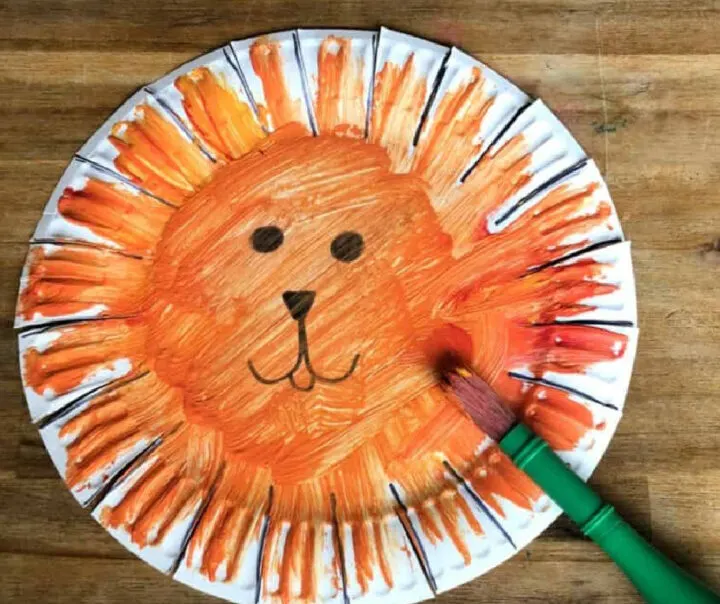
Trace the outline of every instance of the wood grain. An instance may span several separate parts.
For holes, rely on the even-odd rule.
[[[0,241],[0,545],[0,601],[8,603],[118,603],[133,600],[185,603],[214,601],[160,575],[126,552],[76,505],[55,472],[26,413],[18,377],[15,336],[11,328],[17,282],[29,238],[45,202],[72,153],[133,90],[185,60],[234,38],[296,26],[393,27],[462,47],[496,68],[553,108],[603,169],[634,251],[642,334],[626,415],[593,483],[654,542],[714,586],[720,589],[720,402],[720,269],[719,252],[708,251],[720,234],[720,8],[715,1],[516,0],[477,2],[465,0],[381,2],[338,0],[330,4],[309,0],[233,0],[152,2],[145,0],[7,0],[0,5]],[[438,598],[438,602],[636,602],[633,590],[607,559],[563,519],[532,545],[493,572]]]

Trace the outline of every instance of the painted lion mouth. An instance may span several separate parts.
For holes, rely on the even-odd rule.
[[[292,368],[281,376],[274,378],[264,377],[254,365],[251,359],[248,360],[248,366],[250,371],[256,380],[262,384],[271,385],[279,383],[285,380],[289,381],[293,388],[302,391],[311,391],[317,382],[324,383],[339,383],[349,378],[355,370],[358,364],[360,356],[360,353],[354,355],[349,368],[341,375],[334,377],[321,376],[314,368],[310,358],[308,341],[304,317],[297,320],[298,328],[298,353],[296,361]],[[304,365],[311,379],[307,385],[299,385],[295,379],[295,374]]]

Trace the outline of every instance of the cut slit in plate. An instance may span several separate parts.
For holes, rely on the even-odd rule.
[[[286,601],[294,599],[301,599],[306,595],[307,587],[305,578],[310,576],[317,587],[317,602],[338,603],[344,602],[345,590],[339,556],[337,550],[339,536],[333,523],[317,519],[297,520],[299,521],[275,520],[281,525],[270,532],[263,545],[262,567],[263,581],[260,587],[260,601]],[[291,545],[298,542],[308,545],[301,553]]]
[[[133,462],[147,452],[152,450],[156,445],[156,440],[138,437],[135,443],[123,450],[121,454],[99,467],[92,477],[69,488],[76,500],[84,507],[88,507],[103,490]],[[67,448],[71,445],[73,436],[62,433],[66,424],[89,408],[96,393],[91,394],[70,405],[63,414],[40,429],[40,434],[44,444],[59,474],[67,481],[69,469]]]
[[[31,245],[20,282],[20,289],[14,327],[19,328],[43,325],[65,321],[129,316],[137,312],[142,300],[145,279],[151,265],[147,259],[127,255],[111,250],[76,244],[57,244],[44,243]],[[78,291],[84,291],[84,298],[80,300],[73,298]],[[134,295],[126,295],[131,290]]]
[[[499,507],[500,512],[494,509],[477,493],[468,480],[446,462],[448,472],[447,477],[452,483],[439,495],[425,502],[420,506],[407,508],[407,514],[425,557],[438,593],[445,592],[459,584],[485,573],[495,566],[495,556],[509,558],[535,538],[535,528],[539,523],[546,527],[562,512],[545,495],[541,495],[528,510],[498,496],[493,506]],[[443,520],[449,514],[459,520],[458,531],[451,534]],[[463,541],[462,547],[456,546],[459,539]]]
[[[430,576],[439,594],[486,571],[493,566],[493,554],[501,551],[510,556],[515,553],[515,548],[483,509],[479,507],[462,485],[455,487],[448,487],[448,494],[452,493],[452,501],[447,495],[438,497],[423,504],[421,510],[415,507],[407,508],[407,517],[418,540],[420,550],[426,559]],[[458,533],[464,541],[463,552],[458,551],[452,537],[444,527],[441,515],[447,511],[438,509],[447,506],[455,508],[451,513],[456,514],[459,520]],[[429,524],[432,528],[432,532],[427,528]]]
[[[294,31],[274,33],[245,40],[232,42],[231,46],[240,70],[244,77],[249,92],[257,109],[262,124],[270,133],[290,123],[299,123],[309,132],[313,131],[303,78],[296,47],[296,36]]]
[[[440,196],[458,183],[470,166],[474,164],[518,113],[530,101],[527,95],[487,66],[454,47],[445,64],[441,79],[429,106],[420,131],[413,158],[413,170],[418,172]]]
[[[372,92],[376,33],[371,31],[351,30],[321,30],[299,29],[298,36],[303,65],[314,123],[318,134],[335,134],[365,139],[367,132],[368,110]]]
[[[165,223],[174,211],[172,207],[111,172],[81,158],[74,158],[53,192],[33,235],[33,240],[98,245],[137,255],[151,255],[158,237]]]
[[[260,571],[269,521],[269,511],[272,500],[272,488],[268,491],[265,501],[256,500],[256,504],[238,508],[224,506],[220,483],[207,502],[188,542],[173,578],[187,585],[233,602],[255,601],[260,591]],[[224,547],[218,548],[222,541],[222,536],[233,534],[233,542]]]
[[[525,368],[515,368],[510,371],[511,376],[521,380],[529,381],[554,386],[565,391],[582,396],[587,400],[614,410],[621,410],[628,391],[635,353],[637,348],[638,332],[637,328],[606,326],[599,329],[623,335],[626,343],[615,360],[596,363],[592,365],[583,373],[566,373],[555,371],[544,371],[539,375]]]
[[[593,281],[613,287],[612,291],[581,300],[583,305],[589,307],[587,311],[564,315],[560,312],[555,321],[615,323],[622,325],[628,323],[637,325],[637,311],[635,285],[632,270],[631,245],[629,241],[624,241],[602,246],[561,259],[551,265],[549,269],[567,267],[593,262],[601,267]]]
[[[564,203],[580,197],[582,203],[570,210],[564,219],[569,221],[597,212],[601,205],[607,205],[607,220],[597,226],[589,233],[585,232],[581,234],[586,241],[586,246],[624,238],[619,220],[609,193],[595,162],[590,160],[578,168],[546,185],[535,194],[520,200],[510,200],[488,215],[487,231],[491,234],[501,232],[545,200],[552,197],[557,199],[556,204]],[[569,240],[561,243],[568,244],[575,243],[575,241]]]
[[[514,374],[512,377],[523,383],[522,390],[526,397],[532,391],[532,405],[548,405],[554,399],[566,400],[582,407],[591,418],[593,428],[572,448],[554,446],[554,451],[565,461],[574,472],[584,480],[589,478],[607,449],[622,416],[622,405],[617,397],[618,408],[611,407],[596,398],[573,389],[568,389],[568,381],[558,380],[557,385],[547,379]],[[534,427],[537,433],[541,431],[533,424],[537,417],[537,410],[533,418],[524,417],[526,423]],[[618,395],[623,391],[623,385],[619,383],[615,390]],[[633,350],[629,350],[626,355],[631,362]],[[605,403],[610,398],[606,396]]]
[[[239,158],[250,150],[266,136],[260,123],[256,105],[250,98],[243,82],[243,78],[230,44],[189,62],[147,87],[152,95],[180,121],[186,130],[190,132],[205,152],[217,161],[224,162]]]
[[[503,200],[503,206],[512,207],[525,197],[533,194],[542,189],[543,185],[586,159],[584,151],[558,119],[541,100],[537,100],[522,111],[503,133],[487,150],[476,165],[472,166],[462,178],[464,186],[473,187],[477,178],[483,178],[482,166],[491,162],[494,157],[503,151],[514,147],[516,156],[529,158],[524,172],[530,176],[525,183],[514,191],[510,198]]]
[[[139,544],[136,537],[123,528],[113,526],[110,519],[113,511],[129,494],[134,484],[153,468],[155,464],[161,463],[156,449],[146,456],[140,463],[136,463],[113,487],[111,491],[99,502],[91,514],[111,535],[127,549],[146,562],[163,573],[170,574],[174,572],[179,560],[183,557],[187,542],[198,516],[203,510],[204,497],[192,498],[178,511],[178,521],[165,533],[161,519],[148,529],[147,544]]]
[[[70,403],[114,382],[143,372],[143,365],[136,360],[135,350],[140,334],[130,328],[123,319],[74,323],[26,332],[19,336],[20,369],[23,380],[24,391],[31,417],[34,422],[41,422]]]
[[[216,167],[215,162],[209,154],[200,147],[178,117],[165,108],[152,94],[144,90],[130,97],[77,152],[81,158],[92,161],[112,173],[118,174],[168,204],[179,206],[209,179]]]
[[[415,138],[441,69],[449,51],[446,47],[388,29],[381,28],[376,56],[372,105],[369,135],[369,141],[382,145],[387,151],[394,169],[399,172],[410,171]]]
[[[340,527],[347,572],[347,594],[352,602],[375,603],[392,596],[395,601],[412,603],[433,597],[433,591],[428,583],[419,560],[414,553],[413,548],[400,519],[396,514],[392,513],[372,521],[340,523]],[[384,563],[393,569],[389,584],[380,564],[374,563],[371,577],[364,576],[366,571],[358,564],[359,557],[356,544],[367,543],[385,553],[386,559]],[[362,538],[353,535],[361,531],[367,534]]]
[[[442,194],[433,199],[433,205],[444,228],[453,238],[453,256],[462,257],[471,252],[476,243],[489,235],[496,234],[498,229],[488,223],[488,218],[502,208],[522,207],[531,197],[541,199],[540,193],[556,181],[578,170],[587,160],[583,150],[559,121],[541,101],[535,101],[516,116],[496,139],[460,179],[460,184],[455,186],[453,181],[443,183],[440,190]]]

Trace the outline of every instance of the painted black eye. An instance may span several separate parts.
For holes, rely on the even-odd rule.
[[[342,233],[335,237],[331,244],[331,253],[333,257],[340,261],[348,263],[353,261],[360,257],[364,248],[364,242],[362,237],[359,233],[348,231]]]
[[[262,253],[268,253],[274,251],[280,247],[284,240],[284,236],[282,230],[275,226],[266,226],[255,229],[251,238],[252,246],[255,251]]]

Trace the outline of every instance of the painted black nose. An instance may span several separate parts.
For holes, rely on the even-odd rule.
[[[285,304],[294,320],[300,320],[306,317],[314,302],[315,296],[315,291],[285,291],[282,295]]]

